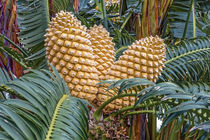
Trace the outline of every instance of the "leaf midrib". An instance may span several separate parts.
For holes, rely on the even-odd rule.
[[[65,93],[59,101],[58,104],[57,104],[54,112],[53,115],[50,125],[49,129],[47,133],[46,138],[45,140],[50,140],[50,136],[52,135],[53,129],[56,122],[56,118],[59,112],[59,110],[64,101],[67,99],[68,95],[66,94]]]
[[[209,50],[210,48],[204,48],[202,49],[194,50],[183,54],[175,57],[169,60],[164,63],[165,65],[180,58],[194,53],[204,51]]]

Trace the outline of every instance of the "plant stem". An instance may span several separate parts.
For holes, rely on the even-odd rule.
[[[191,0],[190,8],[188,12],[187,20],[185,26],[183,35],[182,39],[185,39],[186,38],[186,34],[188,26],[190,15],[191,15],[191,11],[193,6],[194,0]]]
[[[50,126],[49,127],[45,140],[49,140],[52,138],[50,138],[53,132],[54,126],[55,125],[57,116],[59,112],[59,110],[63,103],[68,97],[68,95],[66,94],[64,94],[57,104],[53,114],[53,116],[51,120]]]
[[[44,9],[46,10],[45,14],[46,12],[47,22],[47,26],[49,24],[50,20],[50,15],[49,4],[48,0],[44,0],[44,7],[45,5]]]
[[[117,95],[104,102],[94,113],[93,115],[97,121],[99,121],[102,113],[103,108],[110,103],[116,99],[128,96],[135,96],[138,94],[121,94]]]
[[[193,19],[193,29],[194,33],[193,31],[194,35],[193,33],[195,39],[196,37],[196,27],[195,14],[195,9],[194,5],[195,5],[193,1],[192,7]]]
[[[152,139],[156,139],[156,132],[157,134],[156,129],[157,125],[156,116],[155,114],[151,114],[152,120],[152,132],[151,137]],[[155,108],[154,111],[155,113]]]
[[[108,24],[106,12],[106,8],[104,0],[101,0],[102,13],[103,17],[104,23],[105,28],[108,30]]]
[[[133,12],[131,11],[130,11],[128,16],[124,22],[123,23],[119,31],[121,33],[123,29],[127,23],[131,16]]]
[[[121,50],[128,49],[128,46],[124,46],[120,47],[120,48],[116,50],[115,54],[119,53]]]
[[[106,121],[110,120],[111,115],[112,116],[115,116],[120,114],[126,111],[127,111],[131,110],[135,108],[136,109],[150,106],[155,105],[161,103],[157,101],[155,101],[150,104],[141,104],[137,106],[136,107],[132,106],[125,107],[111,114],[103,120],[107,120]]]
[[[139,110],[141,111],[137,111],[129,112],[123,115],[122,118],[124,118],[130,115],[144,114],[147,113],[155,113],[155,111],[153,110]]]

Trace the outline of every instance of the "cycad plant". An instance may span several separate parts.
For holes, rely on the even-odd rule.
[[[111,4],[103,0],[95,0],[91,1],[83,0],[29,0],[18,0],[17,5],[11,0],[1,0],[1,17],[13,25],[14,17],[5,15],[5,7],[13,7],[17,7],[17,14],[13,8],[11,15],[17,16],[18,34],[19,44],[10,36],[2,32],[0,40],[0,66],[4,68],[0,70],[1,113],[0,118],[0,139],[89,139],[145,139],[149,140],[159,139],[163,140],[192,139],[206,139],[210,138],[209,111],[210,107],[209,82],[210,44],[208,28],[209,14],[208,1],[181,0],[146,0],[142,1],[124,0]],[[19,78],[19,67],[12,67],[16,70],[8,69],[10,61],[4,61],[8,58],[22,65],[25,75]],[[161,128],[157,131],[157,118],[163,122]],[[47,60],[55,66],[48,64]]]
[[[16,96],[16,99],[11,99],[1,98],[1,103],[0,107],[1,113],[0,121],[1,127],[0,138],[9,140],[10,139],[22,140],[29,139],[40,140],[44,139],[48,140],[53,139],[87,139],[89,111],[87,107],[87,102],[74,97],[70,96],[67,86],[54,67],[52,73],[44,69],[40,70],[30,70],[30,72],[19,79],[15,79],[11,80],[9,74],[7,74],[5,70],[0,70],[1,76],[1,85],[0,90]]]

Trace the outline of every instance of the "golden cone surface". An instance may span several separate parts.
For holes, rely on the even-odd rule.
[[[46,31],[45,39],[46,53],[49,62],[53,64],[64,79],[70,89],[71,95],[91,101],[95,99],[98,90],[95,83],[98,83],[98,73],[96,68],[96,64],[90,39],[90,35],[86,32],[86,27],[81,25],[81,22],[74,17],[72,13],[66,12],[61,11],[61,12],[55,15],[57,16],[51,20],[49,27]]]
[[[105,77],[108,73],[111,68],[111,67],[114,63],[115,57],[114,42],[113,44],[112,39],[109,35],[109,31],[108,33],[105,28],[104,29],[102,25],[96,26],[98,25],[94,25],[93,28],[92,26],[88,32],[90,34],[91,38],[90,40],[93,46],[93,53],[96,59],[95,58],[96,64],[96,69],[98,70],[99,74],[99,79],[102,80],[106,80]]]
[[[92,27],[88,32],[85,26],[82,26],[80,21],[79,21],[70,13],[61,11],[53,18],[47,30],[45,43],[46,49],[46,54],[49,62],[53,64],[67,83],[72,95],[81,98],[86,99],[92,102],[95,99],[102,103],[114,96],[117,92],[104,92],[103,88],[99,88],[99,93],[96,85],[99,79],[101,80],[116,79],[116,80],[135,77],[148,79],[149,80],[155,82],[162,72],[163,64],[165,60],[165,45],[162,39],[157,36],[155,37],[147,37],[133,43],[120,57],[118,61],[114,62],[114,43],[112,43],[112,39],[109,34],[101,25]],[[120,99],[117,99],[107,106],[108,110],[118,109],[127,106],[133,105],[135,101],[135,97],[124,97]]]
[[[135,42],[130,46],[128,48],[119,59],[111,68],[108,75],[107,74],[106,79],[113,79],[117,80],[129,78],[144,78],[149,80],[155,82],[160,75],[165,61],[165,45],[162,39],[157,36],[155,37],[147,37]],[[121,107],[133,105],[135,101],[135,97],[123,97],[125,98],[115,100],[110,104],[109,104],[107,108],[116,109],[123,108]],[[112,97],[114,96],[112,95],[117,93],[115,92],[103,92],[103,89],[99,89],[100,95],[99,93],[97,97],[99,101],[103,102],[107,100]]]

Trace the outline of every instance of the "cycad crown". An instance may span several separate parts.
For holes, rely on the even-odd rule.
[[[90,35],[86,32],[86,27],[81,25],[81,22],[76,19],[70,12],[63,12],[58,13],[55,18],[53,18],[47,30],[45,43],[46,49],[46,54],[49,62],[53,64],[64,79],[68,85],[70,89],[72,95],[91,101],[95,99],[98,90],[96,84],[98,81],[98,73],[96,67],[95,69],[96,64],[90,39]]]
[[[128,48],[119,59],[111,68],[108,75],[107,74],[106,79],[114,79],[118,80],[128,78],[135,78],[135,77],[148,79],[149,80],[155,82],[160,75],[161,74],[165,59],[165,45],[162,39],[157,36],[155,37],[147,37],[135,42],[130,46]],[[135,97],[125,97],[122,99],[118,99],[114,101],[113,101],[111,105],[110,103],[108,108],[116,109],[121,108],[125,106],[133,105],[135,101]],[[113,94],[117,94],[115,92],[109,94],[107,91],[104,95],[104,92],[100,92],[98,96],[98,100],[103,102],[107,100],[112,97],[113,97]],[[99,91],[104,91],[100,89]]]
[[[115,55],[114,44],[112,41],[112,39],[109,35],[109,31],[108,33],[105,28],[104,29],[102,25],[96,26],[98,25],[93,25],[95,26],[91,27],[88,33],[90,34],[91,38],[90,40],[93,46],[93,53],[96,59],[97,64],[96,65],[96,69],[100,72],[99,77],[100,80],[105,80],[105,77],[108,73],[110,69],[113,64],[115,59]]]

